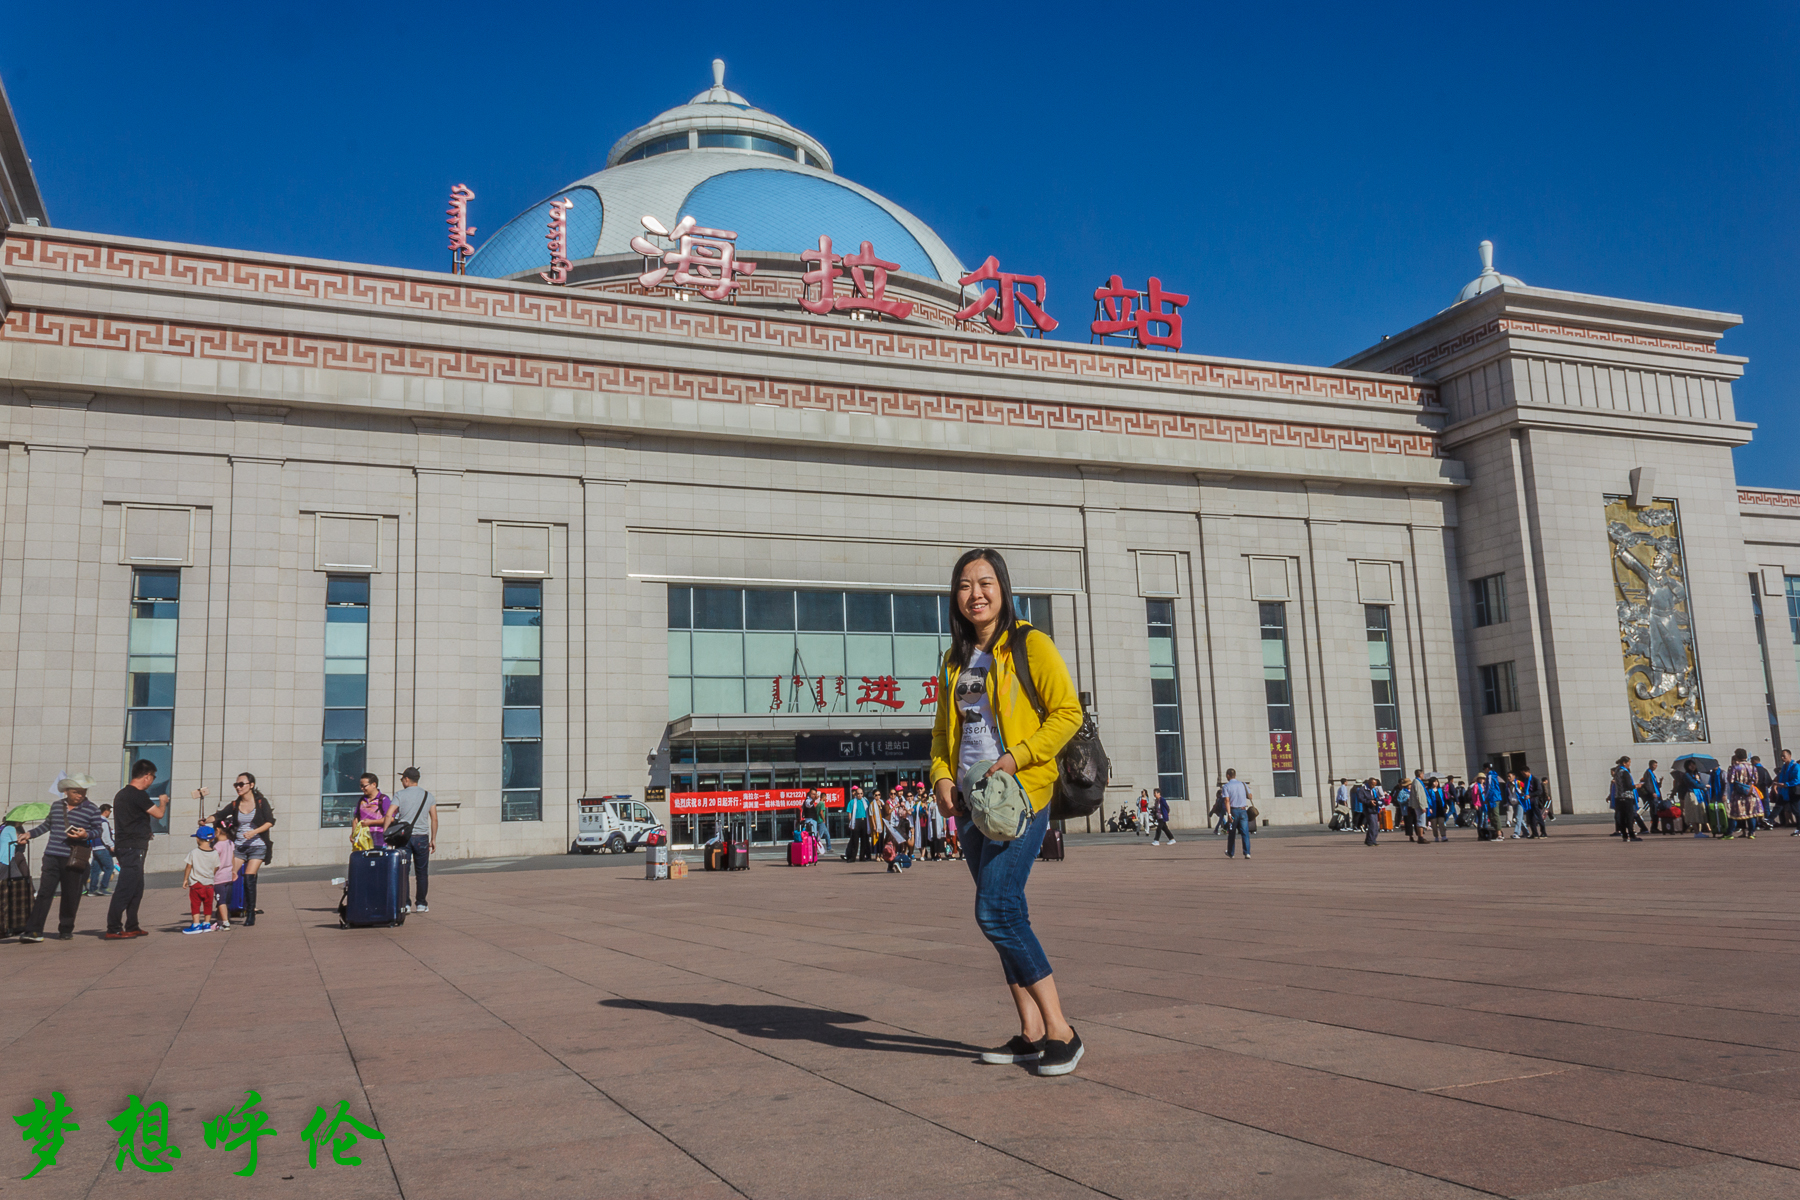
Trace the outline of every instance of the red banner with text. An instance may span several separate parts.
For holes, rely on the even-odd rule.
[[[698,793],[672,793],[669,797],[671,814],[703,812],[753,812],[794,809],[800,808],[809,790],[804,788],[708,792]],[[821,802],[829,808],[844,808],[846,794],[843,788],[818,788]]]
[[[1270,740],[1271,760],[1272,770],[1276,772],[1296,771],[1294,734],[1290,731],[1270,731]]]

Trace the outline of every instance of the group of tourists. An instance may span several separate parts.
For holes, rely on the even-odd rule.
[[[850,786],[844,812],[849,826],[849,841],[842,860],[848,862],[886,861],[891,871],[902,870],[918,857],[928,861],[948,861],[964,857],[955,815],[942,812],[921,783],[902,783],[886,790],[872,785],[866,790],[859,785]],[[829,853],[831,846],[825,810],[816,788],[809,791],[800,811],[801,825],[820,837],[824,852]]]
[[[55,784],[56,796],[43,820],[30,828],[15,820],[0,838],[0,937],[16,935],[23,945],[43,943],[51,907],[60,899],[55,938],[72,940],[82,897],[90,895],[110,896],[104,940],[118,941],[147,936],[139,917],[144,888],[144,864],[157,822],[170,812],[169,795],[150,796],[159,772],[155,762],[145,759],[132,764],[130,780],[107,805],[90,800],[95,781],[86,774],[62,775]],[[233,797],[206,817],[207,788],[191,792],[202,814],[191,835],[194,845],[183,862],[181,884],[188,894],[190,918],[182,933],[195,934],[257,924],[259,872],[274,859],[276,813],[252,773],[242,772],[233,780]],[[419,786],[418,768],[402,771],[402,788],[393,799],[381,792],[376,775],[362,776],[363,798],[355,810],[351,826],[352,846],[382,846],[390,829],[401,819],[419,831],[407,845],[417,882],[415,911],[425,911],[429,857],[436,844],[438,817],[432,795]],[[44,842],[34,894],[27,847],[40,837]]]
[[[1479,841],[1527,840],[1549,836],[1548,823],[1556,818],[1547,781],[1529,769],[1513,772],[1490,765],[1466,781],[1454,776],[1440,776],[1416,767],[1411,778],[1401,778],[1389,789],[1377,775],[1358,782],[1344,777],[1337,782],[1329,828],[1341,832],[1363,831],[1365,846],[1378,845],[1380,832],[1399,830],[1414,844],[1448,843],[1450,827],[1473,828]]]
[[[82,896],[107,891],[115,864],[119,877],[111,889],[104,939],[117,941],[146,936],[137,919],[144,889],[143,867],[156,822],[167,813],[168,795],[149,796],[159,771],[151,760],[139,760],[130,767],[131,778],[108,805],[98,805],[89,797],[96,782],[86,773],[64,774],[54,784],[56,795],[42,821],[29,829],[21,822],[11,822],[4,837],[5,877],[0,883],[0,935],[17,933],[21,945],[42,943],[51,908],[60,898],[56,938],[72,940]],[[29,844],[36,838],[45,838],[34,899],[28,855]]]
[[[1616,821],[1613,835],[1627,842],[1639,841],[1641,834],[1681,835],[1722,840],[1754,839],[1757,833],[1786,825],[1796,826],[1791,836],[1800,836],[1800,764],[1783,748],[1777,768],[1772,772],[1759,757],[1739,748],[1724,768],[1710,757],[1694,756],[1676,760],[1665,785],[1656,760],[1650,760],[1641,776],[1634,775],[1631,757],[1623,755],[1612,769],[1608,797]]]

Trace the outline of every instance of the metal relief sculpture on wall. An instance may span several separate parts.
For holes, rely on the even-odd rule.
[[[1635,742],[1706,742],[1706,726],[1678,513],[1674,501],[1661,499],[1634,509],[1624,497],[1607,497],[1606,513],[1629,708]]]

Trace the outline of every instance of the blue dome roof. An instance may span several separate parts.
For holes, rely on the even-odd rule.
[[[679,211],[694,216],[700,225],[734,229],[740,247],[790,253],[817,248],[819,235],[830,235],[836,253],[854,253],[862,241],[871,241],[876,253],[906,271],[936,280],[940,275],[918,240],[888,212],[862,195],[827,179],[780,169],[753,168],[731,171],[708,178],[689,193]]]
[[[603,225],[603,206],[598,192],[588,187],[574,187],[547,198],[514,218],[487,240],[469,260],[466,269],[468,274],[496,278],[528,270],[546,268],[549,260],[547,237],[551,202],[565,196],[573,202],[566,216],[567,257],[573,261],[593,256]]]
[[[817,140],[723,88],[723,62],[713,62],[714,87],[626,135],[613,148],[605,168],[576,181],[514,218],[482,244],[466,265],[470,275],[532,278],[549,264],[544,234],[549,202],[566,194],[576,201],[568,216],[568,256],[571,261],[632,255],[631,238],[643,230],[639,218],[649,215],[670,227],[689,214],[701,225],[736,231],[739,256],[753,262],[759,254],[794,254],[816,248],[821,235],[831,236],[836,252],[853,254],[866,239],[881,257],[924,279],[953,282],[967,271],[954,253],[924,222],[891,200],[833,173],[831,159]]]

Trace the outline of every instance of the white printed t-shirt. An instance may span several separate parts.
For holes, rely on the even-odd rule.
[[[960,749],[957,775],[960,786],[971,767],[983,760],[997,760],[1003,754],[997,723],[988,697],[987,680],[993,666],[993,657],[987,651],[977,651],[957,677],[954,700],[962,720]]]

